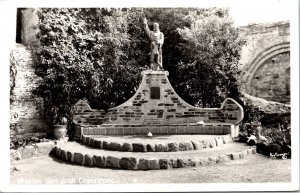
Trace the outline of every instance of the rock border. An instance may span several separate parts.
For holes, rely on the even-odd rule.
[[[256,154],[256,148],[250,148],[242,151],[224,155],[204,157],[199,157],[187,159],[176,158],[162,159],[151,158],[149,159],[130,157],[120,157],[109,156],[93,155],[75,152],[67,151],[60,147],[55,146],[53,150],[53,154],[57,157],[64,161],[72,163],[89,167],[107,168],[129,170],[157,170],[177,168],[195,167],[202,166],[208,166],[214,164],[227,162],[231,160],[237,160],[245,158],[252,154]]]
[[[57,146],[61,146],[69,140],[69,137],[65,137],[65,138],[58,140],[52,140],[45,142],[33,143],[33,144],[22,147],[20,147],[17,149],[11,149],[10,152],[10,160],[12,161],[16,161],[24,159],[28,159],[33,157],[37,157],[46,156],[50,154],[56,145]]]
[[[11,149],[10,152],[10,160],[12,161],[16,161],[24,159],[28,159],[33,157],[37,157],[49,155],[49,154],[55,146],[55,142],[53,141],[47,141],[49,142],[44,142],[36,143],[22,147],[20,147],[17,149]]]
[[[143,143],[116,142],[105,140],[98,140],[94,138],[87,135],[82,135],[81,140],[80,138],[81,143],[82,143],[89,146],[100,149],[104,149],[112,151],[117,151],[140,152],[169,152],[182,151],[199,150],[205,148],[213,148],[217,146],[222,146],[229,143],[233,142],[232,138],[229,134],[221,136],[210,139],[198,141],[190,141],[182,142],[176,143],[178,142],[162,143],[153,144]]]

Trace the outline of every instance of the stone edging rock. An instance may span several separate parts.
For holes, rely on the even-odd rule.
[[[85,154],[74,152],[67,151],[59,147],[55,146],[52,153],[56,156],[60,158],[61,160],[73,163],[90,167],[109,168],[121,169],[128,170],[153,170],[164,169],[181,168],[190,167],[205,166],[217,163],[221,163],[226,162],[232,160],[236,160],[244,158],[251,154],[256,154],[256,148],[251,148],[238,152],[226,155],[212,156],[206,158],[202,157],[187,159],[176,158],[164,159],[154,159],[156,158],[147,159],[131,157],[124,157],[120,158],[111,156],[102,156]]]
[[[64,138],[59,140],[36,143],[22,147],[20,147],[17,149],[16,150],[12,149],[10,151],[10,160],[13,161],[17,161],[23,159],[28,159],[28,158],[44,156],[49,155],[53,148],[57,146],[61,146],[65,143],[68,142],[69,138],[67,137]]]
[[[169,152],[182,151],[197,150],[205,148],[213,148],[217,146],[221,146],[225,144],[229,143],[233,141],[230,135],[221,136],[219,137],[215,137],[214,139],[210,139],[198,141],[181,142],[177,143],[178,142],[162,143],[153,144],[137,143],[126,143],[112,142],[105,140],[98,140],[93,138],[86,135],[82,135],[81,140],[82,143],[89,146],[100,149],[104,149],[113,151],[117,151],[140,152]]]
[[[10,157],[11,161],[15,161],[23,159],[27,159],[32,157],[36,157],[49,155],[49,154],[55,146],[55,142],[54,141],[51,141],[47,142],[43,142],[30,145],[23,147],[19,147],[18,149],[14,150],[10,150]]]

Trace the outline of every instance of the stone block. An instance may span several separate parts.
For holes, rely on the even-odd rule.
[[[161,144],[155,144],[155,152],[163,152],[163,145]]]
[[[124,129],[120,127],[121,128],[117,128],[116,126],[115,131],[115,135],[124,135]]]
[[[191,142],[182,142],[180,143],[179,144],[179,151],[186,151],[193,150],[193,146]]]
[[[127,128],[124,128],[124,135],[133,135],[134,133],[133,128],[131,127]]]
[[[27,159],[38,155],[37,154],[35,147],[34,147],[30,145],[28,146],[22,147],[17,150],[21,153],[20,154],[22,159]]]
[[[197,133],[195,131],[195,127],[194,126],[190,126],[186,128],[186,133],[188,134],[192,134]]]
[[[189,161],[186,159],[177,159],[177,167],[179,168],[183,168],[188,166],[189,165]]]
[[[122,151],[123,149],[122,150],[122,145],[119,143],[115,142],[111,142],[109,145],[109,149],[115,151]]]
[[[10,159],[13,160],[17,161],[21,159],[21,156],[19,151],[17,150],[10,150]]]
[[[80,153],[75,152],[74,155],[74,157],[73,162],[77,164],[81,164],[79,165],[83,164],[83,155]]]
[[[216,163],[221,163],[229,161],[229,157],[225,155],[221,155],[217,157]]]
[[[94,147],[94,139],[92,138],[90,138],[88,145],[92,147]]]
[[[246,158],[248,154],[247,150],[243,150],[241,153],[244,159],[245,156]]]
[[[197,164],[198,160],[193,158],[194,159],[188,159],[188,166],[193,167],[195,167],[197,165],[198,167],[198,162]]]
[[[127,143],[123,143],[122,148],[123,151],[133,151],[133,149],[132,144]]]
[[[151,170],[155,170],[160,169],[159,161],[156,159],[150,159],[149,162],[149,169]]]
[[[109,150],[110,148],[110,143],[106,141],[102,141],[102,145],[103,149],[105,149]]]
[[[171,167],[170,161],[167,159],[159,159],[159,163],[160,169],[170,169]]]
[[[219,137],[217,137],[216,139],[215,137],[216,145],[217,146],[223,146],[224,142],[223,143],[223,138]]]
[[[142,132],[140,127],[133,127],[132,130],[133,134],[139,135],[140,133],[141,135],[141,131]]]
[[[191,141],[192,144],[194,149],[197,150],[199,150],[199,142],[193,141]]]
[[[170,167],[173,168],[178,168],[178,163],[176,162],[178,162],[176,158],[175,159],[171,159],[169,160],[170,162]]]
[[[198,158],[199,164],[200,166],[204,166],[208,165],[208,161],[209,163],[208,158],[204,158],[200,157],[202,158]]]
[[[177,130],[177,134],[186,134],[187,133],[186,128],[187,127],[178,127]]]
[[[253,148],[252,151],[253,154],[256,154],[257,153],[256,148]]]
[[[213,140],[209,140],[210,144],[210,148],[212,148],[216,147],[216,140],[212,139]]]
[[[62,149],[61,151],[61,155],[60,156],[62,160],[66,161],[67,159],[67,152],[66,151]]]
[[[57,147],[55,154],[58,158],[59,157],[61,156],[61,148]]]
[[[230,154],[232,160],[236,160],[240,159],[239,153],[234,153]]]
[[[208,156],[208,161],[211,165],[212,164],[216,163],[217,159],[217,157],[211,156],[209,158]]]
[[[102,127],[98,128],[97,127],[96,134],[97,135],[106,135],[106,128],[100,128]]]
[[[54,145],[55,147],[54,142],[40,142],[42,143],[38,143],[36,144],[37,150],[36,148],[38,155],[48,155],[54,147]]]
[[[167,133],[172,135],[177,133],[177,128],[175,127],[168,127],[167,129]]]
[[[107,135],[115,135],[115,128],[106,128]]]
[[[100,140],[95,139],[94,142],[94,147],[100,149],[102,148],[102,141]]]
[[[198,141],[200,142],[196,141],[195,143],[196,143],[199,149],[200,150],[204,148],[206,148],[206,147],[203,141]]]
[[[202,143],[204,148],[210,148],[210,140],[203,140]]]
[[[133,150],[133,152],[147,152],[147,149],[145,144],[139,143],[134,143],[132,144]]]
[[[152,127],[150,128],[149,129],[152,134],[160,134],[160,129],[157,127]]]
[[[67,159],[66,160],[71,162],[72,160],[72,156],[73,156],[72,152],[68,151],[67,152]]]
[[[137,159],[133,157],[123,157],[120,159],[119,166],[120,164],[120,168],[125,169],[132,170],[136,169],[137,161]]]
[[[88,129],[90,130],[90,135],[96,135],[96,130],[97,129],[93,128]]]
[[[252,154],[252,149],[250,148],[251,149],[247,149],[247,154]]]
[[[172,152],[179,151],[179,147],[178,143],[169,143],[167,144],[168,148],[168,151]]]
[[[165,127],[161,127],[159,128],[160,130],[160,134],[168,134],[168,129]]]
[[[241,159],[245,157],[245,156],[241,151],[239,154],[239,158]]]
[[[93,160],[91,156],[87,154],[86,153],[85,158],[84,165],[87,166],[92,166],[93,164]]]
[[[81,140],[82,143],[85,144],[86,136],[84,135],[82,135],[80,140]]]
[[[56,156],[56,153],[58,148],[57,146],[54,146],[54,148],[51,150],[50,155]],[[21,158],[21,154],[20,154],[20,151],[19,153]],[[22,159],[20,158],[20,159]],[[19,150],[18,150],[19,151]]]
[[[85,145],[89,145],[90,137],[85,137],[84,145],[85,143]]]
[[[93,165],[94,165],[101,168],[105,168],[106,166],[106,158],[103,156],[98,156],[94,155],[92,159],[93,159]]]
[[[149,160],[145,159],[139,159],[137,166],[137,169],[140,170],[148,170],[149,168]]]
[[[153,144],[148,144],[146,145],[147,151],[148,152],[155,152],[155,145]]]
[[[233,142],[232,141],[232,139],[230,135],[227,135],[223,137],[223,143],[226,144]]]
[[[115,157],[109,156],[106,158],[106,167],[111,168],[120,168],[119,161],[120,163],[120,159]]]

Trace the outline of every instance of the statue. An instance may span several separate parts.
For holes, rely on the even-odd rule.
[[[153,26],[153,31],[149,30],[148,24],[146,18],[144,18],[145,29],[148,36],[151,42],[150,61],[150,69],[154,70],[158,70],[156,69],[159,68],[159,70],[163,70],[162,63],[162,47],[164,40],[164,36],[162,32],[160,32],[158,23],[154,23]]]

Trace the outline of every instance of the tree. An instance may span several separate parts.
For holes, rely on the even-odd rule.
[[[237,80],[239,72],[238,68],[241,49],[245,42],[245,41],[239,38],[238,30],[233,27],[233,23],[229,16],[227,10],[212,10],[210,16],[202,16],[194,17],[192,26],[183,28],[177,30],[184,41],[178,44],[182,56],[177,66],[177,76],[175,82],[175,88],[189,103],[202,107],[218,107],[226,97],[238,98],[239,91]]]
[[[160,25],[161,30],[165,35],[165,42],[163,48],[163,67],[170,72],[170,81],[179,95],[191,104],[206,107],[219,106],[226,96],[236,96],[238,92],[237,80],[239,53],[244,42],[239,39],[237,29],[233,27],[227,10],[212,8],[208,9],[198,8],[187,8],[183,9],[171,8],[128,8],[118,9],[98,8],[46,9],[39,9],[39,16],[40,20],[39,29],[40,46],[35,48],[35,65],[36,73],[43,78],[41,85],[37,88],[36,93],[44,98],[46,112],[54,106],[58,107],[59,114],[68,118],[71,106],[80,99],[86,98],[93,108],[106,109],[123,103],[133,95],[138,87],[141,79],[140,73],[149,63],[149,46],[142,21],[145,16],[152,22],[157,21]]]

